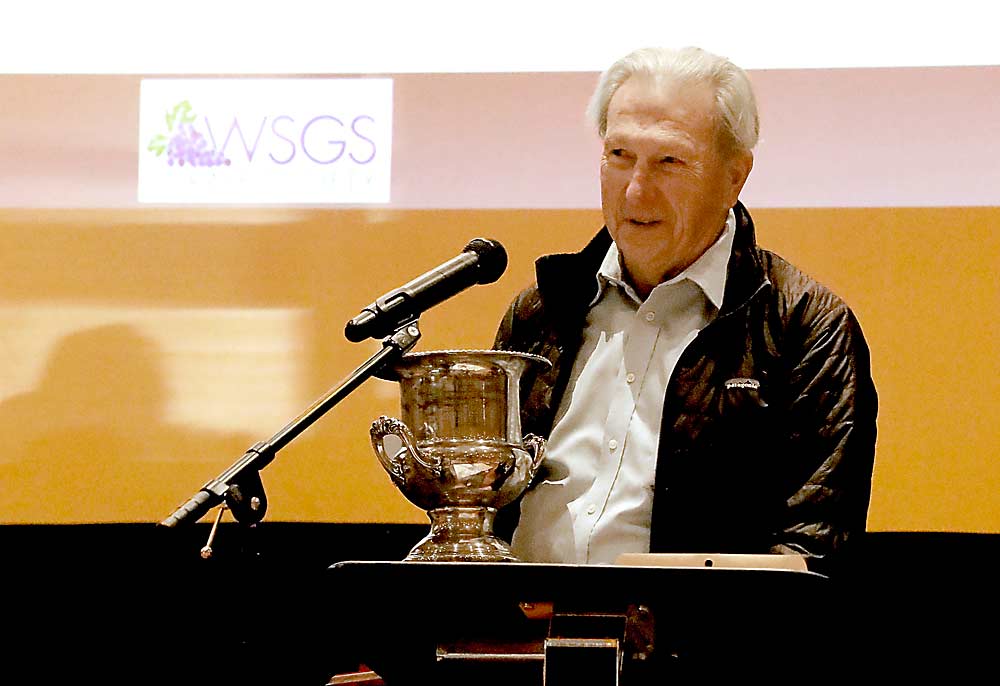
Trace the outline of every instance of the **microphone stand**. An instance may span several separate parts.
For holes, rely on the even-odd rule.
[[[413,348],[421,336],[418,323],[415,319],[399,326],[392,335],[384,339],[382,349],[359,367],[339,385],[322,397],[268,440],[255,443],[236,462],[214,479],[208,482],[194,495],[157,526],[173,529],[184,524],[196,522],[213,507],[224,501],[238,522],[252,529],[264,518],[267,502],[259,472],[273,460],[277,452],[288,444],[364,382],[381,369],[394,363]],[[211,539],[202,551],[202,557],[211,557]],[[216,533],[214,526],[211,537]]]

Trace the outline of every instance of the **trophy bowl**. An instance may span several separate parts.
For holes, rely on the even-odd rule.
[[[544,439],[533,435],[522,436],[520,418],[520,378],[530,366],[550,366],[544,357],[522,353],[491,350],[456,350],[406,354],[382,378],[400,382],[401,419],[383,416],[374,421],[369,434],[378,460],[408,501],[427,512],[432,531],[410,551],[405,560],[438,561],[517,561],[508,544],[493,534],[493,521],[498,510],[518,498],[532,480],[544,456]],[[399,448],[387,448],[389,436]]]

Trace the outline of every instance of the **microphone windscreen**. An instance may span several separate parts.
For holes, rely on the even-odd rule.
[[[496,240],[480,238],[474,238],[465,248],[463,252],[474,252],[478,256],[477,283],[482,284],[492,283],[498,280],[505,270],[508,264],[508,258],[507,253],[503,246]]]

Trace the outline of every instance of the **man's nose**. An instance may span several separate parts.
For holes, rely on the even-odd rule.
[[[650,196],[654,190],[653,182],[648,169],[643,165],[635,165],[632,171],[626,190],[626,200],[630,202],[642,201]]]

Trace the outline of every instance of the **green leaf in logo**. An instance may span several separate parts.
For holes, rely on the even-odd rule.
[[[168,143],[167,137],[161,134],[158,134],[151,140],[147,147],[148,150],[153,152],[158,156],[162,155],[166,150]]]
[[[173,131],[175,123],[191,123],[195,121],[195,116],[192,108],[189,102],[185,100],[174,106],[173,110],[166,114],[166,120],[169,131]]]

